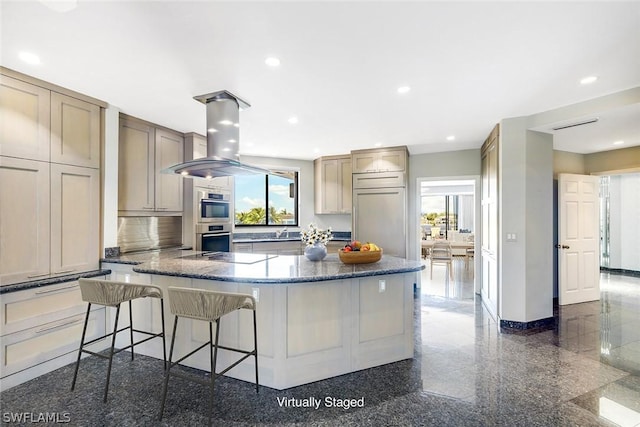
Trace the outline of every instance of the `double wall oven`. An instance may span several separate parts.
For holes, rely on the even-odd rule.
[[[214,190],[206,188],[196,188],[194,193],[195,195],[195,208],[197,220],[195,226],[196,250],[201,251],[229,252],[231,245],[231,235],[233,214],[231,204],[231,195],[230,191],[223,189]]]

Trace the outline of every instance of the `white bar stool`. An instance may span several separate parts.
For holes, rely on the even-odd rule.
[[[169,287],[168,291],[171,311],[175,317],[169,356],[169,365],[165,373],[165,380],[159,419],[162,419],[168,388],[169,376],[173,375],[206,385],[210,385],[209,426],[212,422],[215,379],[228,371],[249,357],[254,355],[255,361],[256,392],[259,393],[258,370],[257,342],[256,302],[253,296],[245,294],[212,291],[199,289],[174,287]],[[220,317],[240,309],[248,309],[253,311],[254,349],[249,351],[219,345]],[[175,362],[172,361],[178,321],[180,317],[209,322],[209,341],[189,353]],[[172,372],[172,368],[184,360],[207,346],[210,348],[211,372],[210,382],[202,378],[198,378],[176,371]],[[220,372],[216,373],[217,354],[219,348],[244,354],[245,355]],[[212,322],[216,323],[215,341],[213,340]]]
[[[166,370],[166,351],[163,294],[159,287],[148,285],[143,285],[99,279],[79,279],[80,288],[83,301],[88,302],[88,306],[83,329],[71,390],[74,391],[82,352],[110,360],[109,362],[103,402],[107,401],[113,356],[121,351],[131,348],[131,359],[134,360],[134,346],[141,344],[154,338],[161,337],[163,342],[164,369]],[[158,333],[140,330],[133,327],[132,300],[146,297],[158,298],[160,301],[162,325],[162,332]],[[88,321],[92,304],[116,307],[115,324],[112,332],[87,342],[85,340]],[[88,345],[112,335],[111,347],[108,356],[85,349]],[[122,328],[118,330],[118,325],[121,303],[129,301],[129,326]],[[131,345],[114,350],[117,333],[127,330],[129,328]],[[149,335],[149,337],[134,343],[133,332]]]

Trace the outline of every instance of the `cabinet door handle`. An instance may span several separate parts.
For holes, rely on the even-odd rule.
[[[36,295],[44,294],[64,290],[70,289],[77,288],[80,286],[78,285],[70,285],[72,286],[59,287],[61,288],[43,290],[35,292]]]
[[[64,270],[55,272],[54,274],[64,274],[69,273],[75,271],[75,269],[71,269],[67,270]]]
[[[56,325],[40,329],[35,331],[36,334],[42,333],[47,331],[61,327],[67,326],[80,323],[84,320],[81,318],[71,321],[70,321]]]
[[[32,278],[42,277],[47,276],[50,274],[48,273],[42,273],[44,274],[40,274],[27,276],[27,278],[31,279]]]

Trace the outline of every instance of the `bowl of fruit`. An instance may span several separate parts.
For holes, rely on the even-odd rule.
[[[348,243],[338,252],[340,260],[346,264],[356,264],[373,263],[379,261],[382,256],[382,248],[371,242],[362,243],[356,240]]]

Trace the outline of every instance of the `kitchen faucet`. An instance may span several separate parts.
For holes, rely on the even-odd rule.
[[[284,233],[285,236],[283,237],[288,238],[288,230],[286,225],[284,228],[280,230],[276,230],[276,238],[280,238]]]

